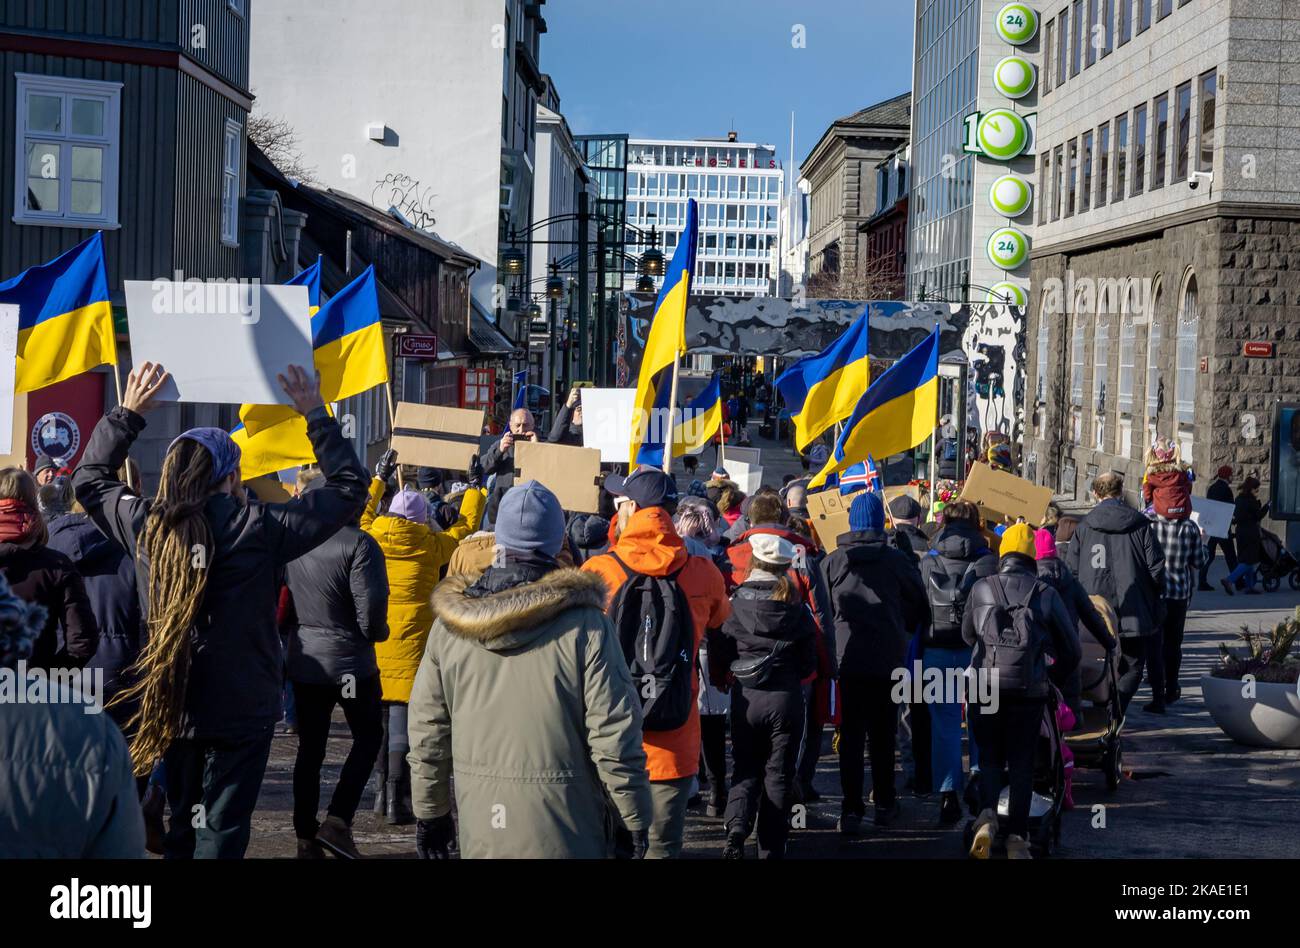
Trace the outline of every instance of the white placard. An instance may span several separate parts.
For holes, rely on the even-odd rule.
[[[1191,500],[1192,509],[1191,518],[1209,537],[1228,538],[1236,505],[1193,496]]]
[[[215,281],[208,283],[176,283],[162,281],[125,281],[132,355],[136,368],[144,361],[160,362],[172,376],[172,382],[158,394],[162,401],[244,404],[292,404],[275,377],[294,364],[310,370],[314,363],[307,287],[275,286]]]
[[[603,463],[628,463],[629,457],[635,390],[630,388],[606,389],[583,387],[581,391],[581,402],[583,414],[583,447],[599,449]]]
[[[14,453],[13,447],[14,396],[19,309],[16,305],[0,305],[0,455],[10,455]]]
[[[761,467],[761,448],[750,448],[727,445],[723,449],[723,454],[728,461],[734,460],[755,467]]]
[[[748,495],[754,494],[762,485],[762,479],[763,471],[762,467],[756,467],[740,461],[733,461],[731,457],[727,456],[724,462],[724,468],[727,472],[729,478],[735,483]]]

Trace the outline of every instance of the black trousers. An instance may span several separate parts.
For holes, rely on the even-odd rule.
[[[341,705],[352,736],[352,742],[327,810],[328,814],[351,824],[383,740],[381,689],[379,675],[355,683],[355,694],[345,695],[342,688],[335,684],[312,684],[293,682],[298,721],[298,749],[293,772],[294,827],[297,838],[309,840],[315,838],[319,826],[317,815],[320,799],[320,778],[335,705]]]
[[[1165,599],[1166,615],[1161,635],[1162,643],[1164,682],[1165,695],[1177,690],[1182,659],[1182,651],[1189,600]]]
[[[986,714],[972,706],[972,721],[980,758],[979,789],[981,810],[996,810],[1004,779],[1004,771],[1010,789],[1007,834],[1026,837],[1032,796],[1034,755],[1047,701],[1042,698],[1032,699],[1002,691],[996,714]]]
[[[803,744],[798,766],[798,777],[802,786],[806,788],[813,786],[818,763],[822,752],[824,727],[823,714],[819,706],[815,682],[802,687],[805,703]]]
[[[1166,680],[1164,665],[1164,656],[1161,629],[1157,628],[1154,634],[1120,639],[1121,662],[1118,685],[1122,708],[1126,709],[1141,685],[1144,669],[1152,688],[1153,700],[1163,703]]]
[[[174,741],[164,756],[167,797],[171,814],[170,824],[164,840],[164,857],[171,859],[243,859],[250,837],[252,816],[260,791],[272,743],[273,727],[263,734],[237,741],[182,739]]]
[[[733,768],[732,784],[724,817],[728,834],[740,832],[748,836],[757,818],[758,847],[760,858],[783,858],[789,831],[789,812],[803,725],[803,698],[799,689],[775,691],[743,688],[737,684],[732,691],[731,717]]]
[[[913,770],[914,792],[921,794],[927,794],[933,791],[931,732],[931,724],[929,706],[922,703],[909,705],[910,744],[913,761]]]
[[[877,808],[887,808],[893,805],[896,797],[894,768],[898,723],[898,708],[891,698],[892,682],[888,677],[840,677],[842,711],[839,748],[841,785],[843,794],[842,810],[846,813],[865,814],[863,763],[866,744],[869,739],[874,802]]]
[[[1238,561],[1234,542],[1232,538],[1223,538],[1211,537],[1207,543],[1208,554],[1205,564],[1200,570],[1199,581],[1200,585],[1207,585],[1207,579],[1210,566],[1214,560],[1217,549],[1222,549],[1225,561],[1230,571],[1236,568]]]
[[[700,716],[702,769],[708,779],[710,796],[717,801],[725,801],[727,792],[726,777],[726,731],[727,715],[722,714]]]

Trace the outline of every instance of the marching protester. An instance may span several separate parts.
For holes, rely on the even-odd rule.
[[[459,542],[477,530],[483,512],[484,492],[471,486],[462,497],[459,518],[448,531],[428,524],[428,508],[422,495],[409,487],[395,494],[384,515],[377,510],[398,463],[397,451],[389,450],[379,460],[359,526],[379,544],[388,580],[387,638],[374,644],[382,696],[386,753],[380,756],[376,812],[383,812],[389,824],[406,824],[413,821],[410,800],[410,774],[406,761],[409,745],[407,733],[407,702],[434,617],[429,600]]]
[[[616,838],[632,838],[632,849],[643,850],[653,808],[642,746],[641,703],[605,609],[607,590],[601,575],[561,567],[555,558],[564,542],[564,515],[554,494],[533,480],[509,489],[500,502],[495,534],[502,555],[481,573],[451,576],[433,592],[432,607],[436,618],[411,691],[410,756],[417,850],[422,858],[448,858],[451,838],[458,834],[460,855],[470,858],[604,858],[614,854]],[[453,777],[459,831],[452,818]],[[618,825],[611,824],[611,803]]]
[[[698,648],[708,631],[719,628],[731,611],[722,574],[709,558],[690,555],[671,518],[678,499],[675,481],[660,470],[643,466],[627,477],[610,476],[605,488],[623,501],[625,523],[610,551],[587,561],[581,569],[601,576],[607,589],[607,608],[634,677],[651,676],[655,684],[643,724],[652,808],[646,858],[676,858],[682,847],[688,800],[698,771],[701,748],[700,720],[697,705],[699,678],[696,668]]]
[[[1238,564],[1221,582],[1224,591],[1233,596],[1237,582],[1244,582],[1246,593],[1256,595],[1261,592],[1255,588],[1258,566],[1262,558],[1262,542],[1261,521],[1267,516],[1269,504],[1261,504],[1256,495],[1261,482],[1253,475],[1247,477],[1242,483],[1235,501],[1234,522]]]
[[[826,558],[824,569],[832,605],[842,709],[839,750],[843,797],[839,828],[844,835],[858,835],[866,810],[863,789],[864,751],[869,741],[876,826],[887,826],[901,814],[895,791],[894,764],[899,710],[892,697],[893,673],[904,664],[909,638],[929,624],[930,610],[915,562],[890,543],[884,531],[884,506],[879,493],[863,491],[856,496],[849,511],[850,532],[837,537],[837,549]]]
[[[38,453],[33,472],[33,476],[38,486],[44,486],[52,482],[60,473],[60,465],[51,457],[43,453]]]
[[[936,669],[944,673],[954,669],[963,670],[970,665],[971,649],[961,632],[971,590],[978,580],[995,574],[999,563],[980,530],[979,509],[969,501],[957,500],[949,502],[943,510],[942,524],[932,546],[920,560],[920,569],[932,619],[923,635],[922,670]],[[961,817],[961,802],[965,786],[962,747],[963,705],[953,695],[943,694],[939,700],[929,702],[932,777],[940,793],[940,825],[954,825]],[[973,738],[968,746],[972,775],[979,770],[979,748]]]
[[[1200,527],[1189,518],[1169,518],[1163,515],[1158,504],[1151,520],[1156,539],[1164,556],[1165,565],[1162,594],[1164,619],[1161,635],[1164,681],[1151,679],[1153,701],[1147,708],[1154,713],[1163,713],[1167,705],[1180,700],[1179,674],[1182,662],[1182,647],[1189,604],[1194,591],[1194,582],[1208,558]]]
[[[501,498],[514,482],[515,461],[513,447],[516,442],[522,440],[538,441],[534,417],[527,408],[519,408],[510,413],[507,432],[480,458],[483,476],[493,476],[491,492],[487,502],[485,520],[489,523],[494,523],[496,510]]]
[[[893,499],[889,505],[889,511],[894,525],[891,535],[896,546],[905,553],[910,553],[920,557],[926,555],[930,548],[930,540],[920,529],[922,510],[920,503],[910,495],[904,494]]]
[[[44,608],[44,626],[27,661],[28,668],[82,668],[93,659],[99,645],[99,629],[81,575],[70,557],[48,545],[49,535],[46,522],[39,510],[37,483],[30,474],[18,468],[0,469],[0,569],[7,578],[10,590],[20,598]]]
[[[547,439],[549,443],[561,444],[579,447],[583,445],[583,411],[580,399],[581,388],[571,387],[565,402],[558,411]]]
[[[974,647],[972,665],[980,675],[994,676],[998,702],[972,710],[971,721],[980,752],[980,813],[976,820],[970,852],[974,858],[988,859],[998,827],[998,801],[1004,782],[1010,791],[1005,843],[1008,859],[1030,859],[1027,831],[1032,796],[1033,758],[1051,687],[1048,668],[1051,659],[1053,675],[1069,675],[1081,660],[1077,636],[1064,604],[1054,590],[1037,579],[1033,530],[1021,522],[1007,528],[1002,537],[998,573],[975,582],[963,618],[962,634],[966,643]]]
[[[1207,545],[1207,555],[1199,574],[1198,591],[1214,591],[1208,581],[1208,573],[1218,550],[1222,549],[1224,558],[1230,573],[1236,568],[1238,561],[1234,543],[1229,530],[1229,537],[1209,537]],[[1233,505],[1235,501],[1230,482],[1233,475],[1233,467],[1224,464],[1217,470],[1215,478],[1207,488],[1207,499],[1222,503]]]
[[[1152,686],[1153,704],[1158,710],[1163,704],[1163,692],[1166,684],[1161,639],[1165,561],[1150,520],[1123,501],[1124,480],[1119,474],[1107,471],[1093,480],[1092,492],[1097,503],[1077,525],[1065,550],[1065,563],[1089,593],[1100,596],[1112,605],[1120,621],[1120,648],[1126,664],[1119,681],[1122,708],[1126,709],[1141,685],[1144,669]]]
[[[39,702],[5,702],[0,741],[0,859],[136,859],[145,856],[145,831],[126,741],[109,715],[86,713],[85,705],[60,692],[59,699]],[[45,626],[45,607],[28,603],[12,593],[6,580],[0,575],[0,671],[16,672],[20,662],[30,659]]]
[[[243,501],[239,449],[223,429],[195,428],[176,438],[165,452],[158,491],[152,499],[141,498],[116,477],[168,377],[162,366],[146,361],[130,374],[121,406],[110,411],[97,425],[72,480],[77,498],[96,525],[135,558],[148,639],[132,672],[138,677],[123,695],[140,703],[132,722],[131,754],[136,774],[144,775],[163,758],[172,820],[164,847],[169,858],[241,858],[248,844],[251,821],[281,710],[283,651],[275,621],[279,570],[322,543],[355,517],[365,498],[365,475],[336,420],[324,408],[317,381],[295,365],[278,380],[298,412],[307,418],[307,434],[326,480],[322,487],[282,505]],[[192,819],[200,806],[205,819]]]
[[[730,683],[733,781],[724,816],[727,841],[722,858],[743,859],[745,843],[757,820],[759,858],[784,858],[789,829],[788,812],[792,803],[797,762],[804,725],[803,679],[816,670],[816,627],[811,613],[788,574],[797,549],[787,538],[770,532],[751,537],[752,556],[747,574],[731,598],[731,614],[718,632],[709,634],[709,665],[714,684],[724,688]]]
[[[294,693],[297,717],[298,749],[293,772],[294,823],[299,858],[319,858],[321,846],[344,858],[360,858],[351,830],[352,821],[383,740],[381,689],[374,645],[387,639],[388,582],[384,556],[377,542],[351,522],[319,546],[288,564],[286,580],[290,618],[286,674]],[[323,823],[317,820],[320,792],[320,776],[334,708],[341,707],[353,738]],[[319,471],[305,471],[298,475],[298,497],[322,488],[326,480]]]

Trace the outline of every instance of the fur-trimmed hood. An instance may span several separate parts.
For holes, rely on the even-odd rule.
[[[594,608],[603,612],[608,591],[601,576],[561,567],[536,581],[477,598],[465,595],[466,589],[479,578],[475,575],[450,576],[436,587],[432,596],[432,605],[436,617],[450,634],[474,641],[494,651],[503,651],[519,647],[531,641],[556,617],[571,609]]]

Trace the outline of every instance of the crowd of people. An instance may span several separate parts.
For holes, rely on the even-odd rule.
[[[1081,634],[1122,655],[1120,690],[1125,708],[1147,678],[1154,714],[1176,700],[1187,603],[1213,556],[1188,514],[1190,476],[1161,443],[1141,490],[1147,513],[1126,504],[1122,477],[1107,472],[1092,483],[1096,506],[1080,520],[1051,513],[1043,525],[991,523],[959,496],[930,512],[914,497],[861,489],[848,502],[848,531],[824,544],[809,524],[805,478],[746,494],[720,470],[681,489],[673,476],[647,466],[604,477],[599,511],[566,511],[546,484],[515,481],[514,443],[539,437],[525,408],[459,482],[429,468],[403,474],[392,450],[368,477],[307,374],[293,367],[280,382],[306,423],[319,464],[298,474],[292,501],[263,504],[243,488],[238,447],[218,428],[188,430],[168,446],[152,497],[135,490],[127,459],[167,374],[146,362],[96,429],[75,472],[0,470],[0,666],[42,671],[102,669],[107,715],[86,715],[70,700],[5,708],[0,856],[243,857],[276,729],[289,703],[298,744],[293,767],[293,824],[299,858],[361,857],[351,829],[369,785],[382,820],[412,827],[420,857],[677,858],[693,805],[723,825],[727,858],[786,855],[793,809],[819,798],[814,779],[829,743],[843,792],[838,830],[848,837],[895,822],[902,811],[895,762],[901,754],[912,792],[938,795],[937,824],[952,827],[970,813],[970,855],[987,859],[1000,837],[1009,858],[1027,858],[1034,755],[1045,711],[1079,712]],[[913,667],[992,679],[996,696],[976,690],[898,701],[898,671]],[[1249,478],[1237,500],[1237,548],[1223,547],[1232,570],[1224,589],[1251,584],[1252,531],[1264,514]],[[335,710],[342,710],[352,742],[321,819],[321,773]],[[549,441],[580,444],[582,413],[576,389],[555,418]],[[1210,491],[1221,494],[1232,471],[1224,469]],[[1098,609],[1113,611],[1118,637]]]

